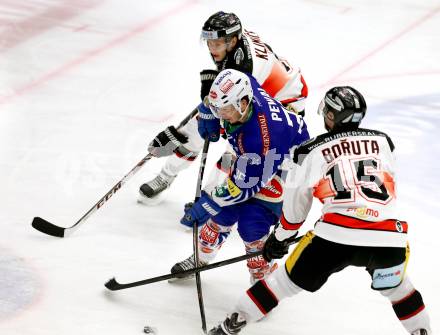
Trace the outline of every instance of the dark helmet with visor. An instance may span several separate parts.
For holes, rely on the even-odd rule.
[[[349,86],[343,86],[339,87],[335,87],[327,91],[318,108],[318,113],[329,118],[334,124],[332,130],[345,130],[358,128],[366,113],[367,107],[365,100],[361,93],[355,89]],[[332,116],[327,114],[332,111]]]
[[[226,41],[229,41],[233,36],[237,36],[240,40],[242,32],[242,26],[239,18],[233,13],[227,13],[220,11],[209,17],[202,27],[202,33],[201,38],[204,40],[218,39],[224,37]]]

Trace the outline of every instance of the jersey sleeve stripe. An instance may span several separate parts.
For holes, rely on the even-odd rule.
[[[285,230],[296,230],[300,229],[300,228],[304,222],[305,221],[303,221],[299,223],[290,223],[285,217],[283,212],[280,218],[280,222],[282,226]]]

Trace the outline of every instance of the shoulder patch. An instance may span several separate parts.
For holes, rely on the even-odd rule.
[[[294,154],[293,160],[295,164],[301,165],[304,160],[309,153],[315,148],[320,145],[324,142],[323,140],[327,134],[327,132],[316,137],[310,139],[302,143],[295,149]]]
[[[395,148],[394,144],[389,136],[385,133],[380,131],[375,130],[371,130],[365,129],[363,130],[369,131],[375,134],[376,135],[385,137],[389,145],[391,152],[393,152]]]
[[[227,181],[227,185],[229,193],[232,197],[237,197],[241,192],[240,188],[238,188],[232,180],[228,178]]]

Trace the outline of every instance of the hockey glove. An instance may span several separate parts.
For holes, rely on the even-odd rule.
[[[201,100],[203,101],[208,94],[209,94],[212,84],[217,76],[219,72],[215,70],[204,70],[200,72],[201,86]]]
[[[221,207],[211,199],[211,198],[206,192],[202,191],[202,196],[194,204],[190,203],[185,205],[185,214],[180,221],[181,224],[192,228],[195,221],[199,227],[200,226],[203,225],[209,218],[216,215],[221,211]]]
[[[266,241],[263,250],[263,257],[266,261],[270,262],[274,259],[279,259],[283,257],[288,253],[289,247],[295,240],[295,239],[298,234],[298,231],[292,236],[282,241],[277,240],[273,231]]]
[[[186,136],[178,132],[174,126],[168,126],[165,130],[160,132],[150,143],[148,149],[149,153],[150,153],[156,157],[163,157],[172,155],[179,146],[188,142],[188,140]]]
[[[217,142],[220,137],[220,131],[221,127],[220,124],[220,120],[215,117],[212,113],[210,109],[202,102],[198,107],[198,131],[201,137],[205,139],[209,139],[209,141],[213,142]]]

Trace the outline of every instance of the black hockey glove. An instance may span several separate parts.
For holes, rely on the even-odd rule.
[[[201,86],[201,100],[203,101],[205,97],[209,94],[211,86],[218,74],[218,71],[214,70],[204,70],[200,72]]]
[[[263,250],[263,257],[266,261],[270,262],[274,259],[279,259],[283,257],[288,253],[289,247],[295,240],[295,239],[298,234],[298,231],[292,236],[282,241],[277,240],[273,231],[266,241]]]
[[[149,153],[150,153],[156,157],[163,157],[172,155],[179,146],[188,142],[188,140],[186,136],[178,132],[174,126],[168,126],[165,130],[160,132],[150,143],[148,149]]]

